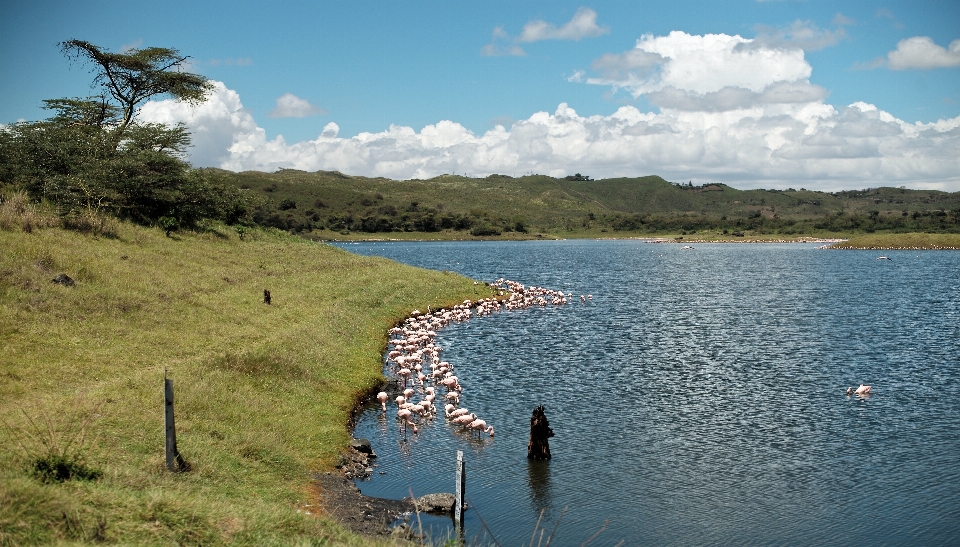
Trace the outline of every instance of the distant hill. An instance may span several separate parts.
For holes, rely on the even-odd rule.
[[[510,232],[542,232],[546,233],[592,231],[654,233],[709,229],[763,233],[792,233],[874,231],[960,232],[960,193],[892,188],[882,188],[831,193],[803,190],[739,190],[723,184],[698,185],[671,183],[657,176],[592,180],[574,180],[537,175],[514,177],[494,174],[484,178],[444,175],[425,180],[397,180],[346,175],[338,172],[321,171],[312,173],[287,168],[274,173],[252,172],[236,173],[209,169],[227,182],[253,194],[258,199],[255,222],[303,234],[350,231],[371,233],[460,231],[482,237]]]

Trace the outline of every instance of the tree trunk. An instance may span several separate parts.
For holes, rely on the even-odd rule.
[[[540,405],[534,410],[531,418],[530,435],[528,446],[528,459],[544,460],[544,459],[550,460],[551,456],[548,439],[554,435],[544,411],[543,405]]]

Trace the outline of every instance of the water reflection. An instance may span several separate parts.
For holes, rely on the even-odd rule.
[[[549,510],[552,506],[550,466],[549,460],[536,460],[528,459],[527,468],[528,492],[530,503],[535,512],[539,514],[541,510]]]

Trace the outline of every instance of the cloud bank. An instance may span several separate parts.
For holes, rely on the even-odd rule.
[[[757,44],[738,36],[718,35],[694,36],[676,31],[667,36],[642,36],[633,50],[601,56],[578,79],[584,83],[607,86],[648,98],[660,112],[644,112],[633,106],[623,106],[610,115],[581,116],[565,102],[551,112],[535,112],[528,118],[478,134],[449,119],[419,129],[392,125],[383,131],[340,137],[338,124],[329,122],[315,139],[288,144],[281,135],[270,140],[241,104],[239,95],[219,82],[209,101],[195,108],[171,101],[150,102],[142,109],[141,118],[157,122],[185,122],[194,134],[193,164],[231,169],[271,171],[281,167],[308,170],[337,170],[351,174],[399,179],[424,178],[452,172],[481,176],[493,173],[520,175],[530,172],[558,176],[579,172],[598,178],[656,174],[673,181],[724,182],[738,188],[802,188],[826,190],[852,189],[885,185],[960,191],[960,117],[929,123],[909,123],[864,102],[839,107],[825,103],[828,91],[807,81],[812,71],[799,47]]]

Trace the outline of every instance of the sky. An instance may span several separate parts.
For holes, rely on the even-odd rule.
[[[800,188],[829,191],[885,186],[960,191],[960,1],[889,2],[834,0],[652,2],[634,1],[363,1],[185,2],[0,0],[0,123],[48,118],[42,99],[94,95],[89,67],[67,61],[56,44],[69,39],[86,40],[113,52],[153,46],[175,48],[190,58],[188,70],[209,77],[216,85],[207,101],[195,108],[160,96],[141,107],[140,120],[157,123],[187,123],[194,141],[188,159],[193,165],[272,172],[280,168],[341,171],[347,174],[399,179],[426,178],[448,173],[471,176],[581,173],[596,178],[657,175],[674,182],[725,183],[737,188]]]

